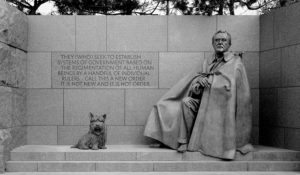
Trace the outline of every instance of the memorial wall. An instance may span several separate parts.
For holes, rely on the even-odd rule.
[[[261,52],[260,57],[260,137],[260,143],[266,145],[291,149],[300,150],[300,119],[299,115],[300,111],[300,22],[299,18],[300,14],[300,3],[295,3],[290,6],[278,9],[266,15],[262,15],[260,24],[261,28],[260,35],[260,48]]]
[[[27,144],[51,144],[70,145],[75,143],[81,135],[88,131],[89,118],[87,113],[107,114],[108,136],[108,144],[146,144],[150,141],[143,136],[144,125],[152,107],[164,93],[190,71],[200,65],[205,57],[211,56],[213,50],[211,37],[217,30],[222,29],[229,31],[232,35],[232,51],[244,52],[243,57],[250,81],[253,105],[253,143],[258,143],[259,89],[259,16],[217,16],[211,17],[197,16],[64,16],[28,16],[29,28],[27,87]]]
[[[0,172],[4,171],[3,162],[9,159],[9,151],[16,147],[26,144],[26,67],[27,33],[28,30],[27,16],[17,10],[17,9],[7,5],[5,1],[0,1]]]
[[[260,16],[215,16],[211,17],[199,16],[40,16],[26,16],[14,8],[7,5],[4,1],[0,1],[0,99],[0,172],[3,171],[3,160],[9,160],[9,150],[24,144],[59,145],[70,145],[75,143],[81,135],[87,132],[89,123],[88,113],[107,114],[108,136],[108,144],[145,144],[152,142],[143,136],[144,125],[152,107],[160,98],[170,88],[191,70],[197,68],[203,61],[212,54],[211,37],[219,29],[226,30],[232,34],[232,51],[243,52],[243,58],[250,82],[253,108],[253,120],[252,143],[300,150],[300,120],[299,116],[300,94],[300,30],[299,25],[300,3],[276,10],[266,15]]]

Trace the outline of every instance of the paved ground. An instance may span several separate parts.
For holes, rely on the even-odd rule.
[[[27,172],[29,173],[22,172],[18,173],[14,172],[13,173],[9,172],[11,173],[4,173],[4,175],[300,175],[300,172],[55,172],[57,173],[51,172]]]
[[[107,145],[108,149],[95,151],[91,150],[70,149],[70,145],[26,145],[15,149],[11,153],[11,160],[6,163],[7,170],[13,171],[7,175],[300,175],[300,172],[294,172],[300,170],[300,152],[296,151],[260,146],[255,146],[255,151],[244,156],[239,154],[235,161],[222,161],[219,159],[209,157],[202,155],[198,152],[188,152],[184,154],[180,154],[173,150],[164,148],[150,148],[145,145]]]

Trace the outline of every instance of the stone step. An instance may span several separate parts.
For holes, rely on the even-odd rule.
[[[7,161],[6,167],[8,172],[157,172],[155,171],[164,172],[177,172],[200,171],[300,171],[300,161]]]
[[[200,161],[205,160],[210,161],[219,159],[203,155],[198,152],[187,152],[183,154],[178,153],[174,150],[169,149],[165,148],[150,148],[146,145],[107,145],[108,149],[102,150],[82,150],[71,148],[70,149],[70,145],[26,145],[17,148],[11,151],[11,160],[14,161]],[[300,160],[300,152],[291,150],[260,146],[255,146],[255,151],[246,155],[237,154],[236,159],[234,160],[243,161],[268,161],[266,160],[275,161],[295,161]]]
[[[235,172],[225,172],[222,171],[218,172],[185,172],[184,171],[184,175],[299,175],[300,173],[300,172],[286,172],[288,171],[282,172],[239,172],[241,171]],[[99,175],[99,172],[6,172],[5,175]],[[101,175],[182,175],[183,173],[181,172],[101,172]]]

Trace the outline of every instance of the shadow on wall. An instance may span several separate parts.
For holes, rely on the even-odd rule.
[[[261,16],[260,21],[260,76],[260,143],[266,145],[285,148],[289,149],[300,150],[300,119],[299,115],[300,111],[300,30],[300,23],[299,19],[300,13],[300,3],[296,3],[289,6],[275,10],[268,14]]]

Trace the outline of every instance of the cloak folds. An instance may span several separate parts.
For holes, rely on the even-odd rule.
[[[214,57],[205,60],[202,66],[191,72],[170,89],[158,102],[153,108],[145,126],[144,135],[159,141],[173,149],[177,149],[179,146],[178,140],[180,132],[180,123],[183,116],[182,105],[182,99],[187,96],[191,85],[194,79],[199,76],[198,72],[210,74],[211,88],[205,88],[202,95],[201,102],[194,124],[188,145],[188,151],[198,151],[206,155],[227,159],[234,159],[236,150],[245,146],[249,143],[251,131],[252,119],[252,109],[250,95],[250,90],[245,69],[240,56],[232,53],[225,53],[225,64],[220,67],[214,72],[209,72],[209,66],[213,61]]]

